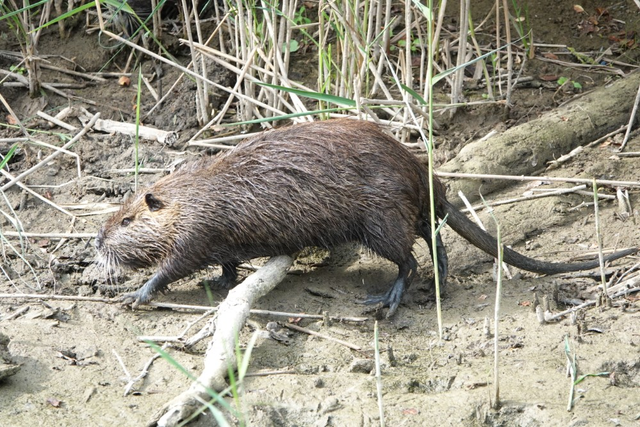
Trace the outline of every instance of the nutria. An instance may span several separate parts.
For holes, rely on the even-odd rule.
[[[423,237],[432,251],[431,242],[428,172],[418,159],[393,138],[371,123],[347,119],[303,124],[263,133],[241,143],[230,151],[183,166],[125,202],[120,211],[108,220],[97,235],[96,245],[101,263],[107,267],[144,267],[158,264],[158,271],[140,289],[123,297],[123,301],[136,305],[148,302],[170,283],[210,264],[222,265],[224,282],[231,283],[236,279],[236,267],[242,261],[258,257],[290,254],[308,246],[331,247],[347,242],[357,242],[397,264],[399,271],[397,278],[386,294],[367,298],[366,303],[383,303],[393,315],[418,266],[411,250],[417,235]],[[497,242],[447,201],[443,185],[434,177],[435,208],[438,219],[447,216],[447,224],[474,245],[495,257]],[[550,274],[596,268],[599,261],[566,264],[537,261],[504,247],[504,261],[519,268],[537,273]],[[440,277],[444,283],[447,273],[447,254],[438,235],[437,244]],[[607,256],[605,260],[614,260],[636,251],[626,250]]]

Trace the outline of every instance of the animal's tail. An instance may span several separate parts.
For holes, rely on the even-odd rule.
[[[496,239],[483,230],[470,220],[448,201],[444,200],[442,203],[442,217],[447,214],[447,224],[460,235],[477,247],[492,256],[497,257],[497,252],[498,244]],[[503,258],[504,262],[524,270],[542,274],[556,274],[560,273],[593,269],[599,266],[599,260],[573,263],[557,263],[541,261],[525,256],[503,245]],[[613,253],[603,258],[605,262],[611,261],[636,253],[640,248],[630,248]]]

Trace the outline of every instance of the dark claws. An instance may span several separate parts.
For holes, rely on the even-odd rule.
[[[140,304],[145,304],[149,302],[151,298],[144,298],[141,294],[140,290],[128,293],[123,295],[120,299],[122,305],[131,305],[131,308],[134,309],[138,308]]]
[[[403,279],[398,279],[385,294],[376,296],[369,296],[361,303],[369,305],[381,304],[382,307],[390,307],[385,317],[390,318],[397,311],[403,295],[405,287]]]

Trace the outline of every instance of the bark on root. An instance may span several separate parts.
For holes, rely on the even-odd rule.
[[[640,83],[640,73],[633,73],[609,86],[599,88],[562,107],[553,110],[540,118],[510,129],[498,135],[479,142],[474,142],[465,146],[456,157],[444,165],[438,170],[449,172],[512,175],[534,175],[544,170],[548,162],[555,159],[581,145],[585,145],[615,130],[628,123],[637,90]],[[472,201],[479,199],[479,193],[486,194],[512,184],[510,181],[494,180],[484,182],[476,179],[458,179],[450,180],[443,178],[449,188],[450,201],[458,207],[461,203],[457,195],[460,190]]]

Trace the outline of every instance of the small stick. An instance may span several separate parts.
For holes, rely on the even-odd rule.
[[[67,155],[75,158],[76,160],[77,177],[80,178],[82,177],[80,156],[76,153],[47,143],[39,140],[32,139],[32,142],[37,145],[43,146],[53,150],[58,150]]]
[[[29,140],[29,138],[21,137],[18,137],[14,138],[0,138],[0,143],[4,144],[8,144],[20,142],[25,142]]]
[[[25,299],[48,300],[82,301],[87,302],[91,302],[110,303],[119,302],[119,300],[107,298],[92,297],[72,296],[61,295],[41,294],[4,294],[0,294],[0,299]]]
[[[537,55],[536,59],[544,62],[548,62],[571,68],[589,68],[589,72],[603,72],[607,74],[613,74],[621,76],[624,76],[624,72],[619,69],[611,68],[610,66],[604,65],[587,64],[567,62],[566,61],[556,60]]]
[[[465,210],[469,212],[472,216],[476,223],[482,230],[486,232],[486,228],[477,214],[474,207],[472,207],[470,203],[464,194],[460,190],[457,195],[462,199],[464,204],[465,204],[466,208]],[[505,272],[508,278],[511,278],[511,274],[506,263],[501,264]],[[498,259],[495,259],[496,263],[497,263]]]
[[[584,150],[584,146],[578,146],[567,154],[565,154],[554,160],[548,162],[547,171],[555,169],[565,163],[579,154]]]
[[[283,369],[285,370],[271,371],[267,371],[253,372],[245,374],[245,377],[258,377],[276,375],[281,375],[294,374],[298,373],[295,370],[291,369]]]
[[[46,239],[66,239],[70,238],[75,239],[79,239],[94,238],[96,235],[96,233],[48,233],[26,232],[21,232],[7,231],[2,233],[4,236],[13,237],[41,238]],[[73,214],[66,212],[68,215],[73,216]]]
[[[381,423],[381,427],[384,427],[384,412],[382,394],[382,383],[380,363],[379,338],[378,322],[376,321],[374,324],[374,332],[375,354],[375,373],[376,381],[377,397],[379,417]]]
[[[338,343],[354,350],[360,351],[361,347],[351,343],[323,334],[289,323],[285,323],[284,326],[295,331],[306,333],[315,336]]]
[[[16,185],[17,185],[35,197],[39,199],[45,203],[50,205],[56,209],[69,216],[74,217],[74,215],[47,198],[36,192],[32,190],[24,184],[18,181]],[[16,179],[10,173],[0,168],[0,172],[6,177],[10,179]],[[5,236],[12,232],[5,232]],[[2,192],[2,189],[0,189],[0,192]]]
[[[607,296],[607,283],[605,275],[605,269],[603,252],[602,247],[602,236],[600,230],[599,208],[598,197],[598,188],[594,177],[592,187],[593,191],[594,205],[595,227],[596,237],[598,248],[598,257],[600,266],[601,278],[601,283],[603,287],[603,294]]]
[[[625,135],[622,143],[618,151],[623,151],[628,141],[631,130],[633,126],[638,108],[638,104],[640,103],[640,85],[638,89],[629,121]]]
[[[22,132],[27,138],[27,140],[30,136],[28,132],[24,126],[10,106],[4,97],[0,93],[0,101],[4,106],[7,110],[12,118],[13,118],[20,128]]]
[[[0,299],[35,299],[40,300],[44,299],[51,300],[61,300],[117,304],[121,302],[118,297],[114,298],[91,297],[41,294],[11,294],[1,293]],[[206,312],[215,311],[218,309],[208,306],[189,305],[151,301],[146,306],[161,308],[166,308],[176,310],[188,310],[200,312]],[[252,314],[292,318],[301,318],[322,320],[325,316],[302,313],[284,312],[255,309],[251,309],[250,312]],[[364,322],[369,319],[366,317],[348,317],[330,316],[331,321],[344,322]]]
[[[131,376],[123,361],[115,349],[112,349],[112,351],[117,360],[125,374],[126,378],[130,381],[131,380]]]
[[[77,129],[75,126],[71,125],[60,120],[41,111],[36,112],[36,114],[40,117],[45,119],[58,126],[68,130],[71,131],[76,131]]]
[[[6,192],[10,188],[16,183],[20,181],[25,177],[29,175],[42,167],[47,164],[61,153],[63,151],[56,151],[31,168],[12,179],[6,184],[0,188],[0,192]],[[96,113],[83,128],[80,132],[75,135],[69,142],[64,145],[61,149],[66,149],[77,142],[89,129],[91,129],[96,122],[100,118],[100,113]]]
[[[71,75],[98,82],[107,82],[107,80],[99,75],[99,73],[84,73],[71,70],[64,68],[51,65],[47,64],[41,64],[40,67],[45,69],[49,69]]]
[[[570,193],[576,193],[580,190],[587,189],[585,184],[565,189],[557,189],[540,194],[525,196],[497,201],[492,202],[488,202],[485,204],[472,207],[465,198],[463,200],[467,208],[460,210],[463,212],[471,212],[474,210],[480,210],[486,207],[496,206],[541,198]],[[586,193],[592,197],[593,193]],[[462,199],[463,196],[460,196],[461,192],[459,195]]]
[[[561,182],[592,184],[594,181],[593,179],[571,178],[559,177],[537,176],[527,176],[521,175],[517,176],[511,175],[483,174],[465,173],[439,172],[436,174],[441,177],[453,178],[476,179],[497,179],[523,181],[538,181]],[[600,186],[640,187],[640,181],[625,181],[603,180],[595,180],[595,183]]]
[[[610,137],[611,137],[621,132],[627,128],[627,125],[622,125],[621,127],[585,145],[585,147],[590,148],[604,141]]]

